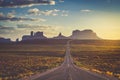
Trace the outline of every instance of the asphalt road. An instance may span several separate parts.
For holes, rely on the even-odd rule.
[[[66,48],[66,53],[64,61],[61,66],[58,67],[54,69],[48,71],[42,74],[38,74],[30,77],[29,80],[117,80],[117,79],[110,77],[105,76],[98,74],[88,71],[82,69],[78,67],[73,64],[73,59],[71,58],[70,51],[69,43],[68,41]]]

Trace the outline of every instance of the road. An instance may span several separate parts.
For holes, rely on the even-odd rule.
[[[61,66],[58,67],[54,69],[48,71],[42,74],[38,74],[34,76],[29,77],[29,80],[117,80],[117,79],[110,77],[105,76],[98,74],[88,71],[82,69],[78,67],[73,64],[73,60],[70,54],[70,47],[69,42],[68,40],[66,48],[66,52],[64,61]]]

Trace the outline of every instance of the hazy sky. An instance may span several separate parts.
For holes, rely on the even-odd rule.
[[[50,37],[52,37],[58,35],[59,31],[63,33],[63,35],[67,36],[71,35],[72,31],[73,30],[77,29],[82,30],[87,29],[91,29],[95,32],[96,32],[99,37],[106,39],[120,39],[120,0],[41,0],[39,3],[38,0],[24,0],[27,1],[32,1],[31,4],[25,4],[21,1],[25,1],[23,0],[16,0],[17,2],[16,3],[11,0],[2,0],[5,2],[1,2],[1,0],[0,1],[0,36],[3,37],[8,38],[12,38],[12,40],[15,40],[17,38],[21,38],[23,34],[24,35],[28,35],[30,32],[31,31],[43,31],[45,36]],[[22,3],[20,5],[16,4],[18,3]],[[12,4],[12,6],[9,5]]]

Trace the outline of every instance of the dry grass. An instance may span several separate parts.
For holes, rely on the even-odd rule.
[[[18,80],[19,78],[23,78],[23,77],[32,75],[38,73],[43,72],[47,70],[58,66],[63,62],[64,58],[65,49],[65,45],[40,45],[30,44],[20,45],[16,44],[18,45],[4,45],[0,46],[0,80]]]
[[[112,45],[114,44],[110,45],[109,43],[109,47],[107,44],[106,47],[104,42],[104,45],[96,45],[96,44],[95,42],[92,46],[91,42],[90,44],[84,44],[86,45],[82,44],[83,45],[79,44],[72,44],[71,47],[71,53],[74,59],[75,64],[79,66],[80,67],[82,67],[90,70],[93,71],[103,74],[108,74],[106,75],[114,76],[120,79],[120,56],[119,58],[120,54],[120,45]]]

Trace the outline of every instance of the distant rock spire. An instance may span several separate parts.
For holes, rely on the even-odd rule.
[[[31,32],[31,36],[34,36],[34,32],[32,30]]]
[[[18,39],[17,37],[16,42],[19,42],[19,38]]]
[[[59,36],[62,36],[62,33],[60,31]]]
[[[63,35],[62,35],[61,31],[58,35],[58,36],[52,38],[55,39],[68,39],[68,37],[66,37]]]

